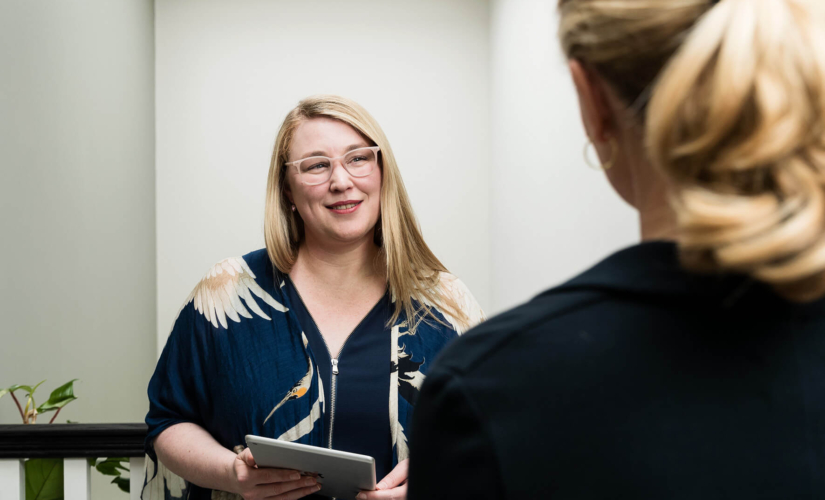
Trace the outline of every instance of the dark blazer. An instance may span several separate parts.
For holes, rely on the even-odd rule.
[[[787,303],[765,286],[740,276],[701,276],[685,272],[678,266],[675,244],[654,241],[622,250],[573,280],[483,324],[452,343],[437,359],[422,389],[411,431],[410,500],[475,498],[644,499],[825,499],[825,299],[806,305]]]

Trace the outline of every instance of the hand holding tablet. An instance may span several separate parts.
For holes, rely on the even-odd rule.
[[[246,500],[269,499],[283,500],[300,498],[316,492],[320,489],[315,478],[303,476],[299,471],[287,469],[257,468],[256,463],[249,449],[245,449],[236,458],[233,465],[235,478],[237,485],[236,491]]]
[[[284,468],[290,473],[297,470],[308,479],[314,479],[321,488],[317,493],[324,496],[354,500],[361,490],[375,490],[376,484],[374,461],[373,457],[256,436],[246,435],[246,441],[255,463],[261,468],[268,467],[277,468],[280,474]]]

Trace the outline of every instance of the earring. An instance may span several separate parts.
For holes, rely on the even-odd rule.
[[[292,212],[296,212],[296,207],[293,203],[291,206],[291,208]]]
[[[611,148],[611,155],[609,160],[605,163],[596,165],[590,158],[589,151],[591,147],[595,150],[595,145],[589,140],[586,142],[583,153],[585,162],[590,168],[607,171],[614,166],[618,153],[618,142],[613,136],[609,140]]]

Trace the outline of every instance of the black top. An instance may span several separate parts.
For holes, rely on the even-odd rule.
[[[767,287],[743,277],[700,276],[683,271],[678,265],[675,244],[659,242],[638,245],[617,253],[575,279],[485,323],[450,345],[438,358],[422,390],[411,431],[410,500],[480,498],[782,499],[825,498],[825,299],[803,306],[783,301]]]
[[[333,389],[331,355],[317,326],[299,295],[291,279],[285,279],[285,285],[290,301],[317,363],[325,394],[325,428],[333,449],[371,456],[375,459],[376,477],[380,481],[392,468],[393,460],[389,410],[390,372],[389,357],[391,346],[391,333],[387,325],[392,313],[389,292],[384,295],[347,338],[338,356],[338,372]],[[330,424],[334,410],[334,422]]]

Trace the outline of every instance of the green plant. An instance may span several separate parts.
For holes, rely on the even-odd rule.
[[[125,465],[129,464],[129,459],[124,457],[118,457],[116,458],[97,459],[102,461],[99,461],[95,464],[95,468],[100,472],[105,475],[114,477],[111,483],[117,485],[123,492],[130,493],[130,479],[122,477],[122,471],[130,471]]]
[[[77,399],[73,393],[73,383],[79,379],[74,379],[54,390],[47,401],[38,407],[35,402],[34,398],[34,394],[36,390],[45,380],[32,387],[27,385],[15,385],[7,389],[0,389],[0,398],[8,392],[15,402],[24,424],[32,424],[36,423],[37,415],[57,410],[49,423],[54,421],[62,408],[73,400]],[[14,393],[18,390],[26,391],[27,397],[25,408],[23,408]]]
[[[55,411],[48,424],[53,423],[62,408],[72,401],[78,398],[73,395],[73,383],[79,379],[74,379],[52,391],[46,402],[37,407],[34,397],[35,391],[45,380],[34,386],[22,385],[15,385],[6,389],[0,389],[0,398],[9,392],[17,407],[24,424],[35,424],[39,414]],[[63,500],[63,459],[38,458],[27,460],[25,464],[26,484],[26,500]],[[129,479],[122,476],[122,471],[130,471],[126,466],[129,462],[128,458],[118,457],[116,458],[89,459],[89,465],[94,467],[102,474],[114,477],[111,483],[115,484],[124,492],[129,492]],[[19,390],[26,391],[26,406],[22,407],[14,392]]]
[[[40,459],[30,459],[25,462],[26,488],[26,500],[63,500],[64,496],[63,485],[63,459],[42,458]]]
[[[63,459],[30,459],[25,462],[26,486],[26,500],[63,500]],[[116,458],[88,459],[88,463],[101,473],[108,476],[114,476],[111,483],[116,485],[123,491],[129,494],[130,488],[129,479],[121,475],[123,471],[129,471],[128,465],[129,459],[124,457]]]

